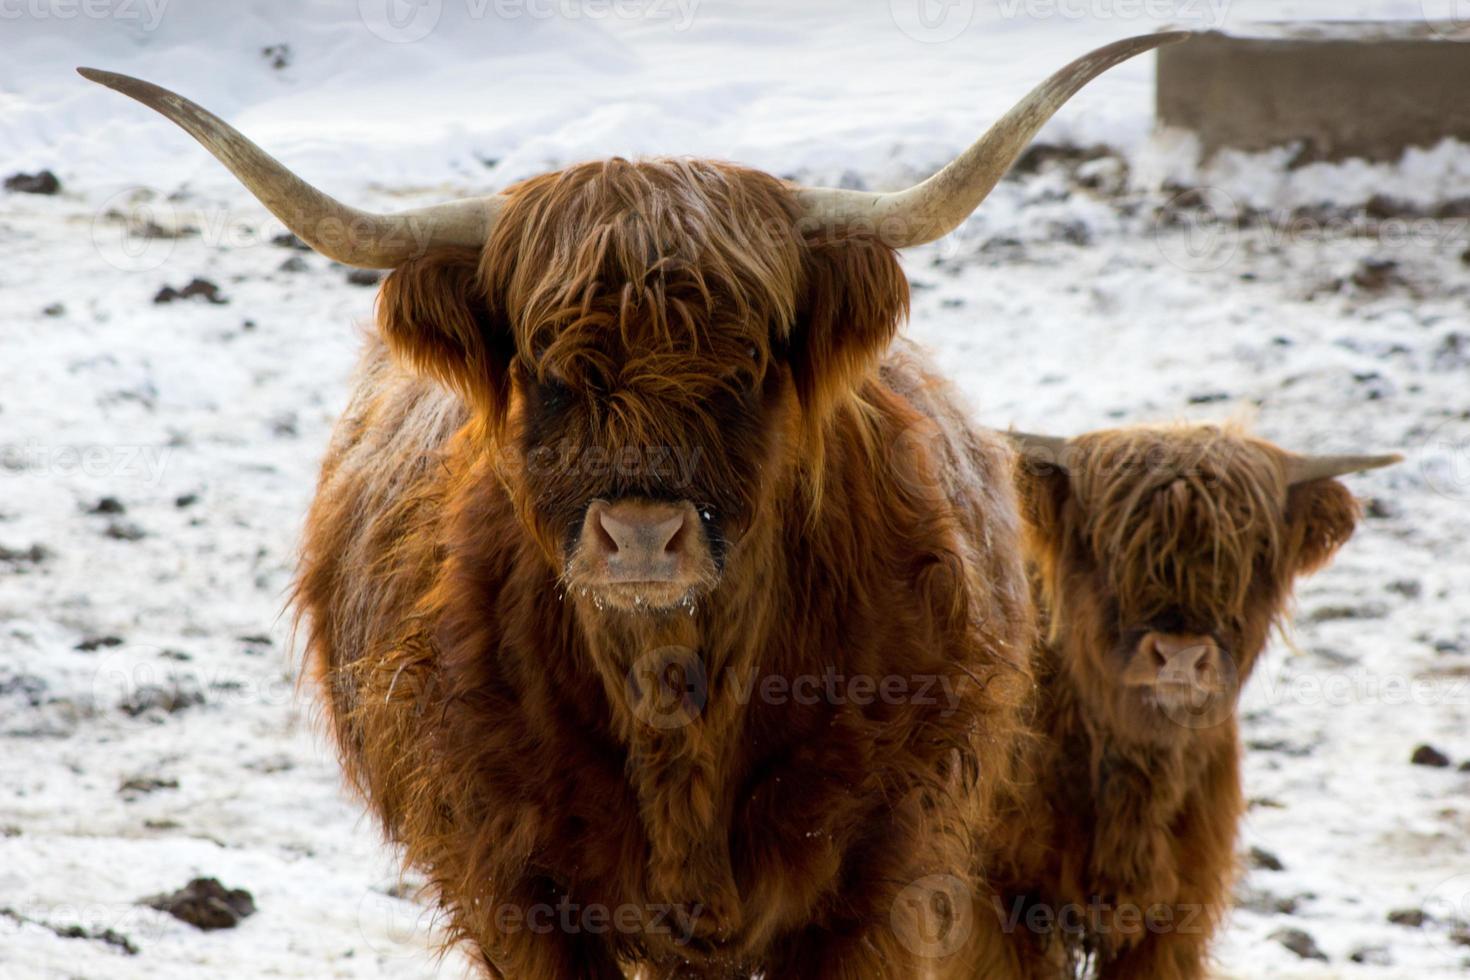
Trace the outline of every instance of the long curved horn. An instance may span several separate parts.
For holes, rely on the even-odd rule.
[[[1380,455],[1339,455],[1307,456],[1293,455],[1287,462],[1287,483],[1292,485],[1389,466],[1402,462],[1404,458],[1400,453]]]
[[[1065,438],[1009,430],[1003,433],[1012,443],[1027,462],[1050,464],[1066,469],[1066,457],[1073,450],[1070,441]]]
[[[1188,31],[1170,31],[1121,40],[1098,49],[1070,63],[1036,87],[988,130],[982,138],[938,173],[906,190],[883,194],[826,188],[811,188],[798,191],[805,220],[826,228],[855,225],[874,228],[883,240],[895,249],[929,243],[953,231],[977,208],[1047,120],[1080,89],[1104,71],[1143,52],[1194,36]]]
[[[228,124],[190,100],[148,82],[125,75],[83,67],[77,69],[82,76],[121,93],[162,114],[190,134],[233,173],[275,216],[311,247],[325,256],[355,267],[390,269],[434,246],[480,247],[488,237],[503,200],[498,197],[473,198],[390,214],[365,212],[341,203],[300,178]]]

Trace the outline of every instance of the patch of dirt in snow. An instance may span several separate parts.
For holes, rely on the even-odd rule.
[[[455,957],[438,966],[429,953],[429,915],[387,892],[397,879],[392,858],[344,791],[339,771],[299,691],[284,608],[301,520],[374,296],[317,261],[306,275],[276,271],[288,251],[246,234],[241,247],[217,248],[198,238],[140,238],[142,261],[110,249],[109,227],[78,201],[31,197],[13,203],[0,227],[0,246],[12,259],[0,273],[0,357],[7,366],[0,407],[0,545],[0,651],[0,903],[17,917],[0,917],[0,977],[190,978],[202,976],[456,977],[464,967]],[[194,878],[215,878],[253,894],[258,911],[232,930],[205,934],[146,903]],[[219,284],[231,302],[153,302],[161,287],[199,279]],[[263,225],[264,213],[248,212],[234,230]],[[110,534],[112,522],[125,522],[143,533]],[[137,954],[104,937],[124,937]]]

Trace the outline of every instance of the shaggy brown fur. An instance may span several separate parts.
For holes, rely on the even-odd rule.
[[[1033,724],[1037,737],[1024,755],[1018,794],[991,844],[1002,915],[1028,958],[1032,975],[1057,977],[1081,969],[1109,980],[1191,980],[1205,975],[1209,941],[1230,901],[1236,829],[1242,810],[1235,697],[1287,606],[1294,577],[1321,567],[1351,534],[1360,511],[1344,485],[1330,479],[1287,487],[1283,451],[1235,430],[1200,426],[1103,431],[1080,438],[1066,460],[1069,472],[1025,463],[1019,468],[1034,586],[1049,625],[1037,662],[1039,693]],[[1117,679],[1149,630],[1212,635],[1227,661],[1226,694],[1217,701],[1174,710]]]
[[[814,240],[796,230],[791,191],[765,174],[703,162],[611,160],[537,178],[515,188],[484,252],[431,254],[390,274],[352,405],[334,437],[308,523],[298,600],[309,626],[309,654],[348,773],[410,863],[428,875],[451,939],[463,941],[490,976],[527,980],[623,977],[887,978],[1001,976],[1015,953],[990,916],[974,915],[976,841],[990,831],[994,798],[1020,728],[1033,637],[1008,449],[969,426],[949,393],[907,348],[889,346],[908,305],[907,284],[891,250],[867,236]],[[682,607],[628,613],[563,586],[568,549],[593,498],[688,499],[701,511],[720,575]],[[654,466],[604,466],[670,448],[697,462],[684,486]],[[838,675],[849,683],[815,698],[798,696],[797,680]],[[851,679],[905,684],[903,696],[873,697]]]

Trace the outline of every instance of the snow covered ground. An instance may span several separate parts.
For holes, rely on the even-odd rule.
[[[270,244],[279,227],[186,137],[145,110],[74,76],[78,63],[140,74],[205,102],[326,189],[363,204],[401,206],[487,189],[569,161],[612,154],[712,154],[807,179],[886,187],[931,170],[1047,72],[1098,42],[1170,23],[1205,28],[1261,16],[1412,17],[1456,11],[1453,0],[1333,4],[1102,0],[919,1],[550,3],[537,0],[186,3],[182,0],[0,0],[0,176],[49,166],[63,181],[61,195],[0,194],[0,558],[0,977],[456,977],[464,965],[427,955],[430,919],[412,903],[373,827],[347,797],[296,681],[284,604],[299,526],[374,293],[322,258]],[[1470,949],[1451,940],[1451,917],[1470,913],[1470,747],[1470,313],[1470,148],[1446,143],[1387,168],[1352,164],[1285,170],[1282,155],[1223,159],[1200,171],[1178,137],[1150,137],[1151,61],[1145,57],[1104,77],[1045,129],[1046,142],[1114,148],[1041,162],[1005,183],[960,234],[906,256],[917,302],[909,333],[938,351],[987,423],[1067,433],[1124,421],[1249,415],[1263,435],[1300,450],[1404,450],[1405,466],[1349,479],[1373,513],[1333,566],[1303,585],[1293,642],[1275,649],[1246,690],[1248,846],[1273,853],[1282,870],[1251,869],[1219,955],[1222,976],[1418,978],[1463,975]],[[204,933],[137,903],[200,874],[252,891],[259,911],[234,930]],[[1306,961],[1268,936],[1285,927],[1306,930],[1328,959]],[[220,296],[154,304],[155,293],[203,277]],[[1450,756],[1448,768],[1409,765],[1424,742]],[[1420,928],[1388,922],[1390,911],[1422,908],[1433,918]]]

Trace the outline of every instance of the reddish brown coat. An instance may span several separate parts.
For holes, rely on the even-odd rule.
[[[1118,430],[1079,438],[1063,470],[1026,464],[1020,468],[1034,586],[1049,629],[1037,656],[1038,698],[1013,800],[989,846],[1002,917],[1038,977],[1067,975],[1084,961],[1106,980],[1195,980],[1206,975],[1209,943],[1231,902],[1237,824],[1243,812],[1235,697],[1288,606],[1294,577],[1322,566],[1353,531],[1360,510],[1344,485],[1332,479],[1287,486],[1284,452],[1233,430],[1185,426]],[[1166,709],[1118,682],[1139,637],[1162,621],[1215,637],[1229,664],[1226,698],[1189,709]]]
[[[1008,448],[970,426],[946,389],[910,350],[889,345],[907,306],[907,284],[891,250],[862,235],[820,242],[800,234],[789,189],[761,173],[690,161],[607,162],[546,176],[515,188],[484,254],[431,254],[391,273],[355,394],[329,452],[306,534],[298,604],[309,626],[309,659],[349,774],[408,861],[428,875],[448,929],[493,976],[525,980],[618,977],[636,965],[652,976],[851,978],[990,975],[1013,955],[990,917],[926,904],[937,882],[967,904],[975,887],[974,856],[1018,730],[1033,637]],[[532,472],[527,463],[547,432],[540,403],[551,385],[606,393],[596,413],[568,424],[574,446],[699,448],[701,492],[714,501],[728,546],[720,584],[685,609],[637,615],[561,588],[563,535],[592,491],[578,467]],[[909,683],[903,699],[771,696],[761,683],[832,674]],[[704,678],[688,701],[661,697],[657,676],[668,663]],[[531,929],[527,915],[569,908],[574,928]],[[607,922],[629,906],[641,918]]]

